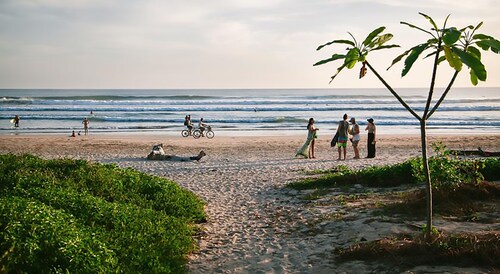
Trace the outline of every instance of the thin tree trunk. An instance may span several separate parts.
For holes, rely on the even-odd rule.
[[[426,183],[426,190],[427,212],[427,221],[425,238],[429,241],[431,240],[431,235],[433,219],[432,196],[432,189],[430,172],[428,160],[427,149],[426,126],[426,120],[422,119],[420,122],[421,132],[421,138],[422,158]]]

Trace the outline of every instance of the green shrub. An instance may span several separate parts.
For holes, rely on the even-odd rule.
[[[485,180],[492,181],[496,181],[500,180],[500,158],[496,157],[494,158],[489,158],[481,160],[482,164],[483,163],[480,167],[480,171],[482,175],[483,175]]]
[[[79,160],[45,160],[32,156],[0,155],[0,268],[0,272],[20,271],[25,272],[81,272],[92,273],[101,272],[176,273],[185,271],[186,255],[195,249],[193,222],[202,222],[205,218],[204,203],[192,193],[163,178],[147,175],[131,169],[121,169],[114,165],[93,164]]]
[[[407,184],[413,184],[425,181],[423,165],[421,158],[413,158],[399,164],[382,166],[374,166],[359,170],[351,170],[344,166],[323,172],[326,174],[316,178],[310,178],[289,184],[289,187],[297,189],[310,189],[335,187],[347,185],[361,184],[370,187],[392,187]],[[483,179],[492,180],[498,180],[500,177],[500,160],[497,158],[463,160],[452,156],[448,154],[439,154],[429,159],[429,165],[433,187],[437,189],[441,188],[454,189],[465,183],[481,183]]]

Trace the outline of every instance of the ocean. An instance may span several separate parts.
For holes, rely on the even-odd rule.
[[[195,89],[177,89],[151,90],[133,89],[91,90],[33,89],[0,89],[0,134],[69,134],[83,130],[82,120],[86,117],[90,120],[89,133],[154,134],[180,135],[185,115],[191,115],[193,123],[197,123],[202,116],[212,127],[217,136],[252,135],[272,135],[305,133],[308,119],[312,116],[316,121],[316,127],[320,128],[320,134],[331,134],[336,128],[344,113],[356,118],[363,131],[367,118],[374,118],[378,134],[419,134],[419,122],[402,107],[396,99],[385,89]],[[441,106],[428,122],[428,133],[472,134],[479,133],[500,133],[500,88],[469,87],[471,88],[453,88]],[[400,94],[419,115],[424,111],[427,89],[399,89]],[[19,127],[15,128],[11,120],[16,114],[21,117]],[[434,100],[438,99],[442,92],[436,89]]]

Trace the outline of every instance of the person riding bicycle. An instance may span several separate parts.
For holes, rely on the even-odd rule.
[[[185,118],[184,124],[188,129],[191,133],[193,127],[191,122],[191,118],[190,115],[186,115]]]
[[[199,128],[201,132],[201,136],[204,136],[205,127],[208,126],[204,123],[204,119],[202,118],[201,117],[198,127],[199,125]]]

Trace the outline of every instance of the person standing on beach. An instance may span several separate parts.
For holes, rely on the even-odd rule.
[[[351,139],[352,144],[355,156],[354,155],[353,159],[358,159],[360,158],[359,154],[359,150],[358,146],[360,141],[360,131],[359,126],[356,122],[355,118],[353,117],[351,117],[350,121],[351,125],[349,134],[350,133],[353,137]]]
[[[346,160],[347,149],[348,131],[349,128],[348,115],[346,114],[343,115],[343,120],[339,121],[339,125],[338,126],[337,131],[339,134],[337,143],[338,151],[338,159],[336,160],[341,160],[342,151],[343,149],[343,160]]]
[[[315,128],[314,123],[315,122],[313,118],[310,118],[308,122],[307,128],[308,130],[308,135],[306,141],[302,147],[297,151],[296,156],[301,155],[305,157],[306,158],[310,158],[314,159],[315,158],[314,151],[315,140],[317,137],[317,132],[320,128]]]
[[[375,146],[376,144],[376,127],[372,118],[369,118],[368,120],[367,118],[368,124],[365,130],[366,131],[368,131],[368,140],[367,142],[368,154],[366,158],[375,158],[376,150]]]
[[[84,127],[84,134],[87,135],[88,135],[88,131],[89,121],[87,118],[88,117],[85,117],[82,123],[83,123]]]

